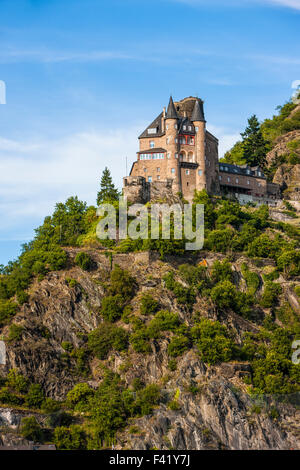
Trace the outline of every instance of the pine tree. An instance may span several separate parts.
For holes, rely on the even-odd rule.
[[[248,125],[246,128],[244,133],[240,133],[243,139],[243,157],[249,166],[257,166],[264,167],[266,162],[267,145],[267,141],[265,140],[261,131],[259,122],[255,114],[248,119]]]
[[[106,166],[102,174],[100,185],[100,190],[97,195],[97,204],[98,206],[105,201],[106,202],[119,200],[119,192],[113,183],[110,171]]]

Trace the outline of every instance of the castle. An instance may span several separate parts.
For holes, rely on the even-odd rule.
[[[174,196],[180,194],[188,201],[192,201],[195,191],[206,189],[209,194],[219,195],[226,194],[231,197],[237,198],[241,203],[254,202],[258,204],[264,203],[275,205],[280,196],[280,187],[276,184],[267,182],[263,172],[259,167],[238,166],[219,162],[218,153],[218,139],[206,129],[206,122],[204,114],[204,103],[200,98],[188,97],[174,103],[172,97],[170,97],[168,108],[163,110],[139,137],[140,148],[137,154],[137,159],[133,164],[129,176],[124,178],[124,195],[129,200],[144,203],[151,200],[155,197],[165,197],[171,194]]]

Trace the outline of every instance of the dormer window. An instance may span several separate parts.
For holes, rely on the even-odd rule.
[[[183,128],[183,130],[186,130],[186,125],[184,125]]]
[[[156,134],[157,132],[157,128],[148,128],[147,132],[149,133],[147,134]]]

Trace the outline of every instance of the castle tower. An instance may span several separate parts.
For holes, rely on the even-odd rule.
[[[205,150],[206,132],[206,122],[204,117],[203,102],[198,99],[196,99],[191,119],[195,128],[195,149],[196,161],[199,165],[197,170],[196,177],[196,189],[199,191],[207,187],[206,166]]]
[[[179,155],[178,148],[179,150],[178,137],[178,117],[173,100],[171,95],[169,102],[165,119],[165,128],[166,146],[167,154],[166,152],[167,164],[166,166],[167,170],[167,178],[173,179],[173,191],[175,194],[181,191],[181,179],[179,161]]]

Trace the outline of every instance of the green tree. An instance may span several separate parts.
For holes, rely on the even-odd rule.
[[[249,166],[254,166],[258,165],[264,167],[265,165],[267,149],[267,143],[265,140],[261,131],[259,122],[255,114],[248,119],[248,125],[245,130],[241,135],[243,139],[243,156],[245,160]]]
[[[98,207],[101,203],[105,202],[109,202],[118,200],[120,194],[119,192],[113,183],[110,171],[106,166],[102,174],[100,185],[100,190],[97,195],[97,203]]]
[[[22,436],[35,442],[41,442],[43,438],[43,434],[42,430],[35,417],[31,416],[32,417],[26,417],[22,418],[21,423],[21,432]]]

